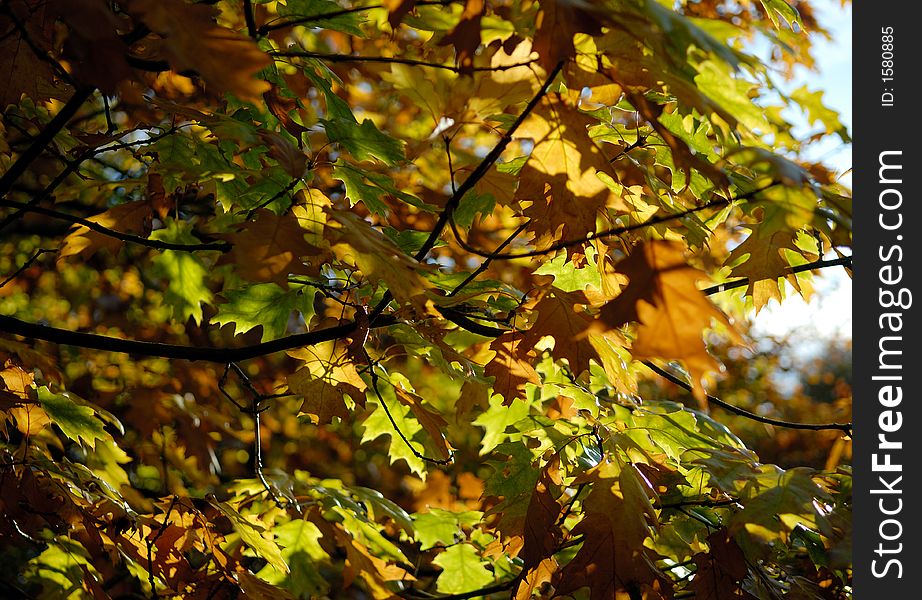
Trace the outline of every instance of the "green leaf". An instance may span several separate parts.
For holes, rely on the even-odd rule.
[[[279,15],[293,21],[304,19],[303,26],[311,28],[321,28],[334,30],[360,37],[366,36],[359,26],[365,19],[361,12],[355,12],[343,14],[342,6],[330,0],[285,0],[284,4],[280,3],[277,9]],[[336,16],[322,19],[312,18],[321,15],[332,14],[341,13]]]
[[[69,393],[57,394],[50,391],[46,386],[41,386],[37,391],[39,401],[43,409],[53,421],[69,439],[95,448],[95,441],[111,439],[110,435],[105,431],[103,422],[97,418],[94,410],[90,407],[77,403]]]
[[[787,25],[793,29],[794,23],[803,28],[801,17],[797,9],[783,0],[760,0],[769,18],[775,27],[780,27],[779,17],[784,20]]]
[[[377,159],[390,167],[405,159],[403,147],[404,143],[378,130],[374,123],[369,119],[365,119],[360,125],[348,120],[340,119],[328,120],[320,119],[330,140],[339,143],[356,160],[360,161]]]
[[[306,286],[292,286],[287,291],[273,283],[264,283],[222,293],[229,302],[217,305],[218,312],[212,320],[219,325],[232,323],[235,335],[244,333],[262,325],[262,340],[276,339],[285,335],[292,312],[298,310],[303,315],[305,322],[309,323],[314,313],[313,302],[316,291]]]
[[[212,296],[206,282],[208,270],[195,253],[183,251],[165,250],[153,260],[156,273],[166,281],[167,288],[163,298],[172,308],[174,319],[184,322],[191,317],[197,324],[201,323],[203,315],[202,304],[211,304]],[[191,232],[191,223],[173,220],[167,228],[153,232],[149,238],[167,242],[193,244],[201,242]]]
[[[227,503],[214,501],[212,505],[219,509],[230,521],[234,529],[246,545],[250,548],[260,557],[264,559],[275,568],[284,573],[289,573],[289,568],[282,555],[279,545],[273,540],[268,539],[262,535],[267,531],[263,524],[258,523],[255,516],[244,516]]]
[[[439,576],[436,583],[437,591],[447,594],[457,594],[474,591],[493,583],[494,577],[480,557],[477,550],[471,544],[458,544],[448,548],[433,559],[433,563],[441,567],[443,571]]]
[[[401,432],[418,454],[424,454],[426,450],[422,443],[414,439],[417,433],[422,432],[422,427],[411,413],[411,409],[397,400],[392,389],[386,385],[379,385],[383,398],[390,413],[397,425],[396,429],[388,417],[385,409],[376,398],[369,397],[367,406],[371,411],[367,418],[362,422],[363,431],[361,441],[365,443],[383,436],[390,438],[389,455],[391,464],[403,459],[412,471],[425,479],[426,475],[425,463],[415,454],[401,436]]]
[[[258,573],[259,577],[272,584],[282,585],[299,598],[307,599],[326,595],[329,591],[329,583],[319,569],[329,563],[329,555],[321,548],[320,541],[323,533],[311,522],[300,518],[272,528],[278,545],[282,548],[281,555],[290,569],[287,578],[284,572],[277,570],[272,564],[268,564]]]
[[[479,511],[470,511],[456,512],[434,507],[423,513],[417,513],[413,515],[415,533],[414,537],[420,544],[420,550],[427,550],[439,544],[447,546],[457,542],[456,536],[463,534],[462,527],[472,527],[481,521],[483,513]]]
[[[481,414],[473,423],[485,430],[481,443],[480,456],[485,455],[495,448],[501,443],[512,438],[517,433],[507,433],[506,429],[529,414],[529,402],[515,402],[508,406],[503,405],[503,397],[498,394],[493,394],[489,401],[489,409]]]

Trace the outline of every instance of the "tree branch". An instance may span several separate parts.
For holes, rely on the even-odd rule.
[[[93,93],[95,88],[89,87],[79,87],[61,109],[33,140],[29,146],[0,178],[0,198],[5,198],[12,186],[25,172],[34,160],[42,153],[55,137],[67,124],[80,108]]]
[[[825,260],[820,260],[805,264],[792,267],[784,273],[776,277],[781,277],[792,274],[833,266],[843,266],[850,269],[852,265],[852,256],[845,256],[837,259]],[[709,287],[701,290],[704,295],[711,295],[749,285],[750,281],[748,277],[732,281]]]
[[[274,51],[267,54],[275,58],[311,58],[323,60],[330,62],[353,63],[370,63],[401,64],[447,70],[457,73],[461,72],[462,68],[454,65],[429,62],[415,59],[379,56],[368,56],[322,53],[307,51]],[[462,70],[466,72],[488,72],[503,71],[524,66],[529,66],[537,61],[531,61],[495,67],[473,67]]]
[[[816,431],[821,430],[838,430],[852,436],[852,423],[833,423],[811,424],[785,421],[761,416],[730,404],[711,395],[707,395],[708,402],[721,407],[730,412],[757,422],[785,428]],[[690,392],[692,391],[692,386],[649,360],[644,360],[643,364],[672,383]]]
[[[496,260],[508,260],[535,257],[553,253],[568,247],[581,245],[593,240],[620,235],[647,227],[680,219],[704,210],[721,207],[740,201],[750,201],[755,195],[780,184],[777,180],[764,186],[730,199],[719,197],[704,204],[676,213],[665,215],[655,216],[645,221],[630,225],[617,227],[590,234],[581,238],[561,241],[539,250],[503,254],[496,251],[488,252],[469,245],[461,236],[456,223],[451,218],[451,228],[458,244],[466,251],[479,256]]]
[[[230,243],[222,241],[197,244],[182,244],[150,239],[110,229],[90,220],[51,209],[11,200],[0,200],[0,206],[16,208],[25,212],[30,212],[81,225],[91,230],[106,236],[126,242],[140,245],[155,249],[193,252],[194,251],[210,251],[228,252],[232,247]]]
[[[357,331],[357,324],[353,321],[336,326],[289,336],[257,344],[230,348],[212,347],[201,347],[132,340],[82,332],[77,332],[40,324],[26,322],[11,316],[0,315],[0,332],[76,347],[145,356],[210,362],[224,364],[247,360],[291,349],[344,338]],[[397,322],[393,317],[383,316],[370,327],[386,327]]]
[[[270,32],[289,27],[320,21],[327,20],[346,15],[386,7],[382,4],[374,4],[365,6],[353,7],[321,14],[305,16],[292,19],[266,23],[259,27],[257,33],[261,36],[265,35]],[[442,6],[451,4],[451,0],[425,0],[416,2],[415,6]]]
[[[451,196],[442,211],[436,224],[423,244],[414,257],[418,261],[423,260],[436,243],[449,222],[454,223],[452,216],[460,201],[486,174],[512,140],[513,134],[536,107],[547,92],[548,88],[563,68],[565,62],[561,60],[548,75],[535,95],[499,141]],[[374,321],[394,297],[387,291],[369,316],[370,320]]]

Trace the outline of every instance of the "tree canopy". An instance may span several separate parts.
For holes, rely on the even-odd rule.
[[[743,599],[851,597],[850,397],[846,378],[813,385],[792,399],[774,392],[759,365],[775,365],[747,334],[752,313],[791,294],[810,295],[812,277],[822,268],[850,269],[851,191],[810,150],[829,139],[848,145],[850,135],[816,88],[788,84],[796,69],[813,67],[812,43],[826,33],[806,0],[404,0],[364,1],[6,0],[0,2],[0,220],[0,593],[24,598],[436,598]],[[808,465],[772,451],[779,465],[763,462],[740,429],[753,426],[816,450]]]

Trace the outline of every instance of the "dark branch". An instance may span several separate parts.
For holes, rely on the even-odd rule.
[[[435,63],[414,59],[395,57],[373,56],[366,56],[322,53],[307,51],[275,51],[268,54],[276,58],[311,58],[323,60],[330,62],[355,63],[370,63],[401,64],[447,70],[457,73],[461,72],[462,68],[454,65]],[[532,64],[536,61],[528,61],[495,67],[473,67],[462,69],[466,72],[474,71],[479,72],[503,71]]]
[[[833,423],[811,424],[785,421],[761,416],[730,404],[708,394],[707,399],[709,403],[719,406],[730,412],[757,422],[785,428],[816,431],[821,430],[838,430],[852,436],[852,423]],[[651,361],[645,360],[643,364],[672,383],[690,392],[692,391],[692,386],[679,378],[658,366]]]
[[[262,36],[270,32],[289,27],[327,20],[342,16],[386,7],[382,4],[375,4],[364,6],[354,7],[315,15],[311,15],[292,19],[267,23],[258,28],[257,33]],[[451,0],[425,0],[416,2],[415,6],[443,6],[451,3]]]
[[[414,257],[418,261],[423,260],[436,243],[449,222],[454,223],[452,216],[464,195],[474,187],[486,174],[512,140],[512,136],[545,95],[550,85],[561,71],[565,63],[561,60],[549,74],[535,95],[498,142],[452,195],[447,202],[430,234]],[[393,298],[388,290],[368,317],[373,321],[377,318]]]
[[[0,178],[0,198],[5,198],[16,181],[21,177],[36,158],[44,151],[54,138],[67,124],[95,90],[91,87],[79,87],[68,101],[55,116],[32,141],[29,146]]]
[[[198,244],[182,244],[150,239],[110,229],[90,220],[51,209],[10,200],[0,200],[0,206],[16,208],[25,212],[30,212],[81,225],[91,230],[106,236],[123,241],[161,250],[188,251],[212,251],[227,252],[232,248],[228,242],[213,242]]]
[[[10,316],[0,315],[0,332],[76,347],[128,354],[224,364],[247,360],[291,349],[344,338],[358,330],[355,322],[289,336],[253,345],[230,348],[200,347],[132,340],[81,332],[77,332],[45,325],[26,322]],[[392,318],[383,316],[370,326],[375,327],[386,327],[397,322]]]
[[[833,266],[843,266],[850,269],[852,265],[852,256],[845,256],[837,259],[825,260],[820,260],[805,264],[792,267],[783,274],[777,277]],[[749,278],[740,279],[709,287],[702,290],[702,294],[710,295],[741,287],[748,286],[750,282]]]
[[[451,227],[458,244],[466,251],[479,256],[496,260],[509,260],[521,258],[530,258],[550,254],[569,247],[582,245],[592,240],[616,236],[647,227],[677,220],[708,209],[724,207],[734,202],[749,201],[757,194],[780,184],[780,182],[772,182],[764,186],[730,199],[719,197],[704,204],[677,213],[655,216],[645,221],[630,225],[617,227],[590,234],[581,238],[561,241],[553,244],[543,249],[514,253],[500,253],[496,251],[488,252],[469,245],[461,236],[456,223],[451,218]]]

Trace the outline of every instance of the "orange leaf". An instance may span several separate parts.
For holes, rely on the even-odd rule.
[[[527,344],[523,344],[524,334],[518,332],[498,338],[491,343],[490,348],[496,352],[495,356],[485,367],[484,374],[488,377],[494,377],[493,392],[503,396],[505,405],[511,404],[523,388],[526,383],[539,383],[539,377],[532,364],[536,357]]]
[[[706,372],[719,370],[719,365],[707,352],[702,333],[714,320],[725,325],[736,341],[741,340],[726,315],[710,301],[697,287],[697,281],[706,277],[704,273],[689,266],[683,258],[684,246],[679,242],[656,240],[646,242],[634,249],[630,256],[619,263],[617,269],[629,278],[629,283],[615,299],[604,305],[600,313],[600,321],[612,329],[633,321],[640,322],[632,348],[632,356],[636,359],[658,358],[683,360],[691,376],[695,396],[704,407],[706,401],[701,379]]]
[[[536,244],[540,246],[564,239],[578,238],[596,230],[596,220],[607,205],[620,210],[628,210],[622,199],[614,196],[602,180],[597,176],[598,172],[611,173],[611,167],[599,148],[588,135],[588,126],[598,123],[596,119],[557,98],[546,98],[529,116],[515,134],[515,138],[531,138],[535,145],[519,175],[519,187],[515,195],[516,201],[530,203],[523,213],[532,219],[528,230],[536,234]]]
[[[523,343],[527,346],[533,346],[544,336],[549,335],[555,339],[553,357],[566,359],[575,376],[590,368],[589,360],[593,358],[598,358],[598,354],[585,333],[594,320],[579,307],[590,303],[582,293],[565,293],[555,289],[538,301],[533,310],[537,312],[537,318],[534,324],[523,336]]]
[[[86,219],[104,227],[124,233],[129,233],[143,236],[149,233],[152,211],[150,203],[146,199],[118,205],[88,219]],[[58,255],[58,261],[71,256],[87,259],[100,249],[105,249],[114,254],[120,250],[124,243],[120,240],[89,229],[85,226],[79,224],[64,240]]]
[[[232,249],[218,260],[217,265],[235,264],[240,275],[253,282],[275,282],[287,290],[289,274],[311,275],[316,273],[321,263],[315,260],[315,264],[305,264],[304,257],[315,257],[321,252],[319,248],[305,241],[304,237],[307,231],[300,226],[298,219],[292,216],[279,216],[267,209],[260,209],[256,214],[255,220],[244,223],[238,232],[222,236],[233,245]]]

